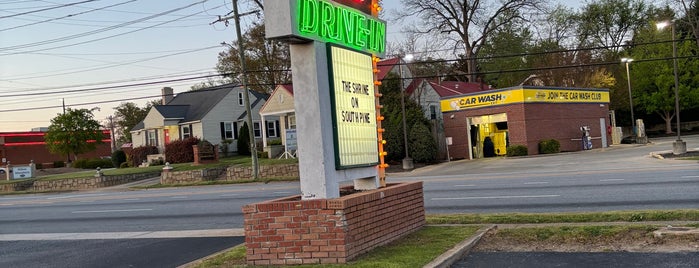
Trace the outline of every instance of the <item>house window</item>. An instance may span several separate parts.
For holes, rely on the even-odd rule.
[[[243,92],[238,92],[238,102],[240,106],[243,106],[244,104],[244,97]]]
[[[228,122],[224,122],[223,125],[223,131],[222,131],[224,140],[225,139],[233,139],[235,138],[234,133],[235,133],[233,123]]]
[[[277,134],[277,125],[275,121],[268,121],[266,122],[267,126],[267,137],[278,137]]]
[[[186,139],[192,137],[191,130],[189,126],[182,126],[181,129],[181,133],[182,139]]]
[[[287,117],[288,121],[288,129],[296,129],[296,122],[295,115],[290,115]]]
[[[437,118],[437,110],[435,105],[431,105],[429,106],[430,110],[430,119],[432,120],[436,120]]]
[[[259,122],[253,122],[253,130],[255,138],[257,138],[261,137],[261,123]]]
[[[153,146],[157,146],[157,130],[148,130],[146,133],[146,145]]]

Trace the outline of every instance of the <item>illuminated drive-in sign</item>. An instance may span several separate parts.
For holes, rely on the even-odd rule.
[[[363,166],[370,166],[378,164],[377,132],[375,94],[373,82],[372,57],[369,55],[329,45],[329,55],[331,78],[331,99],[333,110],[334,131],[336,154],[336,168],[340,169]]]
[[[282,13],[270,15],[266,15],[266,37],[272,39],[281,39],[293,42],[316,41],[336,44],[382,57],[385,55],[386,23],[376,17],[351,7],[329,0],[275,0],[265,2],[266,9],[283,10],[288,10],[289,13]],[[364,4],[356,4],[360,8],[364,8]]]

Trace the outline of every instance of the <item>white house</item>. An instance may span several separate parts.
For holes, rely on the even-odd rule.
[[[229,140],[233,143],[229,146],[231,152],[237,150],[236,142],[238,138],[239,130],[246,121],[247,112],[244,103],[244,96],[245,90],[240,86],[228,84],[198,90],[180,93],[173,97],[173,90],[169,88],[163,88],[163,105],[157,105],[152,107],[143,121],[138,124],[131,130],[133,147],[152,145],[158,147],[162,153],[166,144],[172,141],[192,137],[197,137],[202,140],[206,140],[214,144],[221,144],[223,140]],[[268,118],[268,124],[263,124],[259,115],[260,109],[268,98],[266,94],[248,90],[253,118],[253,130],[256,141],[261,141],[264,133],[268,137],[279,137],[279,125],[277,117]]]

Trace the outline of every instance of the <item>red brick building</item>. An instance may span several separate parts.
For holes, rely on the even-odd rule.
[[[479,158],[484,156],[484,142],[487,137],[494,143],[495,155],[505,155],[508,145],[527,145],[529,155],[538,154],[538,143],[546,139],[555,139],[561,143],[560,151],[577,151],[583,149],[583,143],[581,127],[586,126],[590,128],[589,135],[592,141],[592,148],[606,147],[612,142],[607,129],[610,124],[609,115],[609,92],[605,89],[588,89],[520,86],[509,88],[485,91],[443,98],[440,104],[443,115],[445,136],[452,139],[449,148],[450,157],[456,159],[467,158]]]
[[[14,165],[18,165],[29,164],[33,159],[34,163],[41,164],[45,167],[51,167],[54,161],[67,161],[66,155],[59,155],[50,153],[44,140],[45,132],[4,132],[0,134],[0,158],[4,159]],[[111,142],[109,130],[103,130],[103,134],[104,138],[94,151],[78,155],[78,158],[95,158],[111,156]]]

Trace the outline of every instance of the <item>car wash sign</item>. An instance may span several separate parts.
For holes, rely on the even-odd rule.
[[[386,22],[377,18],[372,0],[345,0],[341,1],[319,0],[275,0],[273,1],[265,1],[265,10],[283,11],[272,16],[272,26],[267,23],[266,32],[267,38],[276,39],[284,39],[294,42],[303,42],[309,40],[336,44],[382,57],[385,53],[386,31]],[[265,19],[270,23],[270,16]],[[349,6],[340,3],[350,4]]]

